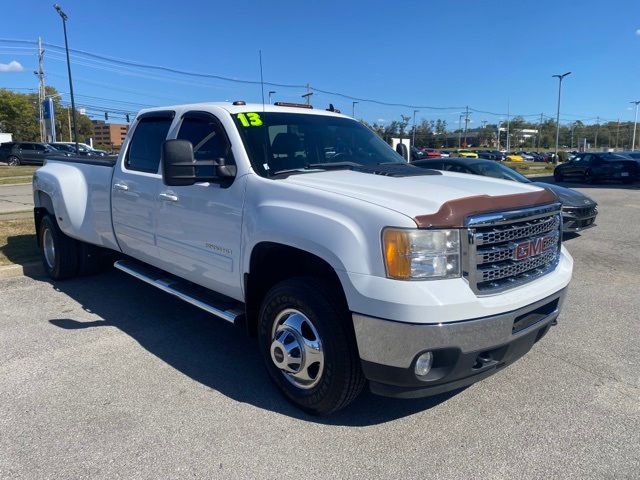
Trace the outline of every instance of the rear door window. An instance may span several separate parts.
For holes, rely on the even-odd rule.
[[[162,145],[166,138],[173,118],[165,117],[157,118],[151,117],[141,119],[135,129],[127,154],[125,164],[127,169],[150,173],[157,173],[159,168]]]

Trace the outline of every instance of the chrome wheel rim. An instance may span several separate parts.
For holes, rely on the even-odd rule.
[[[10,157],[8,160],[8,165],[11,166],[15,166],[19,164],[17,157]]]
[[[295,309],[286,309],[277,315],[272,329],[270,353],[272,361],[287,380],[295,386],[302,389],[311,389],[319,383],[324,370],[324,353],[321,339],[316,328],[306,315]]]
[[[42,240],[43,244],[43,248],[45,260],[49,268],[53,269],[55,264],[55,247],[54,243],[53,236],[49,228],[45,228],[43,232],[43,236]]]

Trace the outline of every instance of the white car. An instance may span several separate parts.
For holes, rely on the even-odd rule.
[[[93,270],[103,251],[123,254],[114,267],[229,322],[243,325],[257,340],[271,378],[289,400],[308,412],[326,415],[349,404],[367,383],[374,393],[399,397],[428,396],[469,385],[494,373],[524,355],[556,322],[572,273],[572,258],[561,244],[561,206],[552,192],[533,185],[456,173],[422,169],[407,163],[361,123],[340,114],[298,105],[267,105],[238,102],[193,104],[141,110],[128,134],[117,160],[95,157],[53,159],[35,173],[33,183],[37,234],[45,268],[53,279],[62,280]]]

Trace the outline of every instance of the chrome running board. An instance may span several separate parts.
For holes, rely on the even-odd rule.
[[[234,324],[244,315],[244,308],[243,304],[220,294],[205,289],[157,268],[131,260],[119,260],[114,263],[115,268],[149,284],[211,314]]]

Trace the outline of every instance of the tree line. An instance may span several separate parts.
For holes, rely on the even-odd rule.
[[[512,149],[551,149],[555,147],[556,125],[555,119],[549,118],[543,119],[542,123],[528,121],[520,116],[514,116],[509,122],[487,123],[481,127],[468,130],[467,147],[497,147],[498,129],[500,127],[500,146],[506,148],[507,125],[509,132],[509,144]],[[588,148],[606,148],[631,149],[634,123],[629,121],[625,122],[612,121],[590,124],[577,120],[570,123],[560,125],[559,144],[562,149],[578,149],[586,141]],[[447,132],[447,120],[439,119],[435,120],[423,120],[415,125],[415,143],[417,147],[440,148],[452,148],[458,146],[459,139],[463,138],[463,130],[459,128]],[[400,120],[394,120],[385,125],[377,123],[370,124],[362,119],[361,121],[384,140],[390,144],[393,137],[401,137],[408,138],[413,136],[413,127],[410,116],[401,115]],[[530,132],[535,129],[538,133]]]
[[[19,93],[0,88],[0,132],[12,132],[14,141],[40,141],[38,93]],[[71,109],[62,105],[58,91],[52,87],[46,87],[46,95],[52,98],[54,105],[57,141],[69,141],[70,137],[69,120]],[[93,136],[93,125],[89,117],[80,113],[76,110],[76,117],[79,141],[84,141],[88,138]]]

